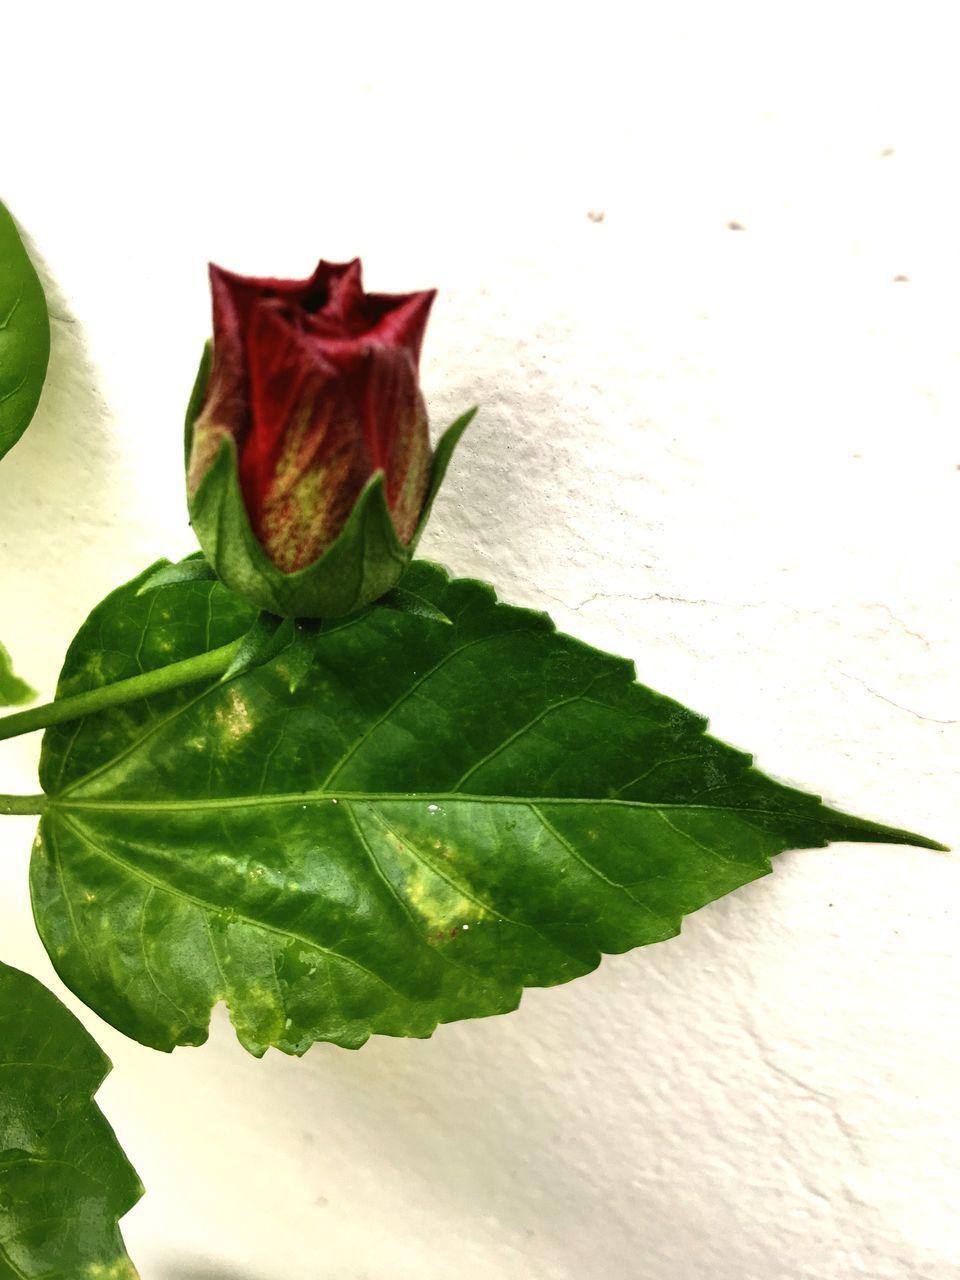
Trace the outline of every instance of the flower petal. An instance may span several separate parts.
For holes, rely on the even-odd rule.
[[[283,570],[290,573],[314,561],[338,533],[374,468],[353,398],[346,391],[339,367],[325,358],[319,344],[288,321],[281,309],[267,301],[252,312],[247,339],[247,361],[252,425],[239,457],[240,480],[251,523],[269,557]]]

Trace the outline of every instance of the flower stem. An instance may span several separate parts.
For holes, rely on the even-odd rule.
[[[0,815],[38,815],[42,813],[46,804],[46,796],[42,794],[36,795],[0,795]]]
[[[237,641],[213,650],[133,677],[35,707],[0,718],[0,740],[11,738],[53,725],[80,718],[92,713],[221,674],[227,670],[241,643]],[[4,807],[0,800],[0,814],[19,811]],[[15,797],[6,797],[6,801],[22,799]]]

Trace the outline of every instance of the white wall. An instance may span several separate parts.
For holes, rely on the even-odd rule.
[[[2,196],[29,233],[55,284],[51,377],[36,422],[0,470],[0,634],[26,675],[50,696],[65,646],[91,605],[153,558],[193,549],[181,498],[180,419],[208,321],[206,259],[249,273],[305,275],[318,257],[362,256],[372,289],[439,287],[422,373],[436,428],[476,401],[483,412],[463,445],[423,549],[458,572],[489,577],[505,599],[547,608],[576,636],[634,657],[642,680],[710,714],[717,734],[758,754],[761,767],[853,811],[958,843],[957,512],[960,493],[955,48],[947,4],[623,5],[289,4],[22,5],[4,14]],[[442,1028],[431,1042],[373,1041],[357,1055],[320,1045],[303,1060],[245,1058],[222,1015],[206,1048],[159,1056],[80,1011],[116,1066],[99,1097],[149,1190],[123,1227],[145,1280],[633,1280],[943,1280],[959,1276],[955,858],[908,849],[849,845],[783,856],[774,875],[697,914],[674,942],[606,961],[597,973],[560,990],[529,992],[516,1015]],[[32,930],[25,881],[32,820],[2,819],[0,953],[63,992]],[[27,738],[0,750],[0,790],[35,790],[36,742]]]

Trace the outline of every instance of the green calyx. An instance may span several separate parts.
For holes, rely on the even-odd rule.
[[[411,541],[405,545],[398,539],[387,505],[384,473],[376,472],[367,483],[338,537],[313,563],[293,573],[285,573],[268,558],[251,525],[239,482],[237,448],[234,439],[227,436],[195,491],[188,498],[191,522],[205,556],[224,585],[250,603],[279,616],[309,618],[348,616],[376,600],[396,586],[409,565],[457,443],[477,410],[471,409],[448,428],[435,451],[430,484],[418,526]],[[210,348],[207,344],[187,413],[186,456],[189,461],[194,423],[202,405],[210,367]]]

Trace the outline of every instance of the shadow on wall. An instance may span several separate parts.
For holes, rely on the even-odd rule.
[[[160,1269],[151,1273],[159,1280],[281,1280],[280,1273],[254,1273],[245,1269],[239,1269],[232,1264],[215,1262],[205,1259],[188,1259],[160,1264]],[[393,1276],[375,1275],[369,1272],[353,1273],[348,1277],[341,1272],[318,1271],[313,1273],[316,1280],[393,1280]]]
[[[75,453],[87,463],[107,445],[105,434],[98,424],[104,418],[104,403],[97,389],[98,376],[85,345],[81,328],[49,266],[30,235],[29,230],[18,223],[18,228],[42,283],[48,304],[51,346],[47,377],[34,420],[14,455],[25,461],[32,445],[38,455],[35,464],[44,483],[50,483],[49,466],[75,476],[71,455]]]
[[[136,555],[137,541],[121,523],[121,516],[111,495],[119,490],[121,464],[113,419],[101,391],[102,378],[89,353],[83,328],[26,228],[21,230],[46,294],[50,319],[51,349],[46,379],[33,422],[3,461],[2,497],[0,501],[0,542],[4,552],[0,572],[5,598],[28,600],[31,616],[61,618],[61,623],[38,640],[32,664],[21,658],[26,678],[52,697],[52,681],[70,635],[95,602],[120,578]],[[35,571],[44,565],[60,565],[60,571]]]
[[[160,1269],[155,1273],[158,1280],[280,1280],[276,1277],[255,1274],[246,1270],[240,1270],[230,1264],[217,1263],[202,1259],[189,1260],[161,1263]]]

